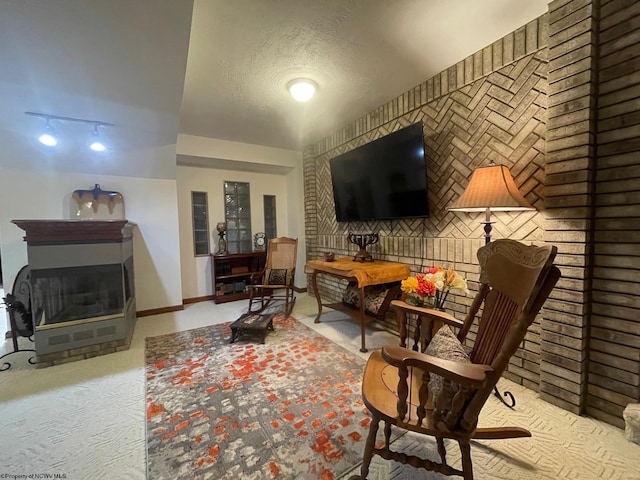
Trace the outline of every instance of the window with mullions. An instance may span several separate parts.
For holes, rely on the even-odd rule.
[[[250,209],[250,196],[249,183],[224,181],[225,209],[225,220],[227,224],[227,246],[230,253],[252,252],[251,216]]]
[[[276,199],[275,195],[264,195],[263,198],[264,211],[264,215],[265,235],[267,239],[271,239],[276,238],[277,234],[276,225]]]
[[[194,252],[195,256],[205,255],[209,255],[209,233],[207,209],[207,192],[191,192],[192,200],[193,235],[194,243]]]

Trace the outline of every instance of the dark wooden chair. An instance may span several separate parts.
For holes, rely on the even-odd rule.
[[[460,475],[466,480],[473,479],[470,439],[500,439],[532,436],[529,431],[518,427],[477,428],[478,416],[507,365],[560,276],[560,270],[552,264],[557,249],[552,246],[527,246],[512,240],[497,240],[477,250],[481,269],[479,290],[463,323],[447,313],[409,305],[401,301],[392,302],[393,308],[416,314],[443,325],[430,340],[423,353],[396,346],[386,346],[371,355],[366,366],[362,387],[363,399],[373,418],[367,440],[360,475],[351,479],[366,479],[373,455],[448,475]],[[433,461],[390,449],[391,426],[435,437],[440,461]],[[446,461],[445,438],[458,441],[462,456],[462,469],[453,468]],[[471,351],[468,355],[462,345],[476,316],[479,316],[478,331]],[[384,422],[384,446],[376,449],[376,437],[380,421]],[[460,328],[456,337],[449,325]]]
[[[250,296],[249,307],[249,313],[258,313],[263,311],[275,301],[283,301],[285,306],[285,314],[289,316],[295,303],[294,288],[294,283],[297,254],[297,239],[285,237],[279,237],[269,240],[267,247],[267,253],[264,269],[252,275],[248,287]]]

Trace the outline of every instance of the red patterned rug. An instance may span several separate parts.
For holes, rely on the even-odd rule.
[[[323,479],[338,479],[361,461],[370,419],[361,399],[361,380],[365,362],[292,318],[276,319],[273,332],[268,332],[265,345],[251,339],[228,343],[231,333],[228,323],[171,334],[146,338],[147,461],[149,479]]]

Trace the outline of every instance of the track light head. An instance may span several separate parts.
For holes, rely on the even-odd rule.
[[[98,141],[95,141],[91,143],[90,147],[92,150],[97,152],[101,152],[106,150],[106,148],[103,144]]]
[[[46,122],[45,132],[40,135],[38,139],[43,144],[50,147],[57,145],[57,140],[53,133],[55,133],[53,129],[49,123],[49,119],[47,118]]]
[[[99,124],[96,124],[93,131],[91,135],[91,138],[90,149],[97,152],[102,152],[106,150],[106,149],[105,145],[101,142],[99,133],[98,128]]]

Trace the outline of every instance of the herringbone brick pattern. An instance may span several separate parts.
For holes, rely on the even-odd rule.
[[[356,248],[345,240],[348,232],[378,232],[381,238],[379,243],[369,248],[374,257],[407,263],[415,274],[431,265],[452,265],[473,282],[477,271],[476,250],[484,241],[483,214],[452,213],[446,210],[464,190],[473,170],[492,161],[508,166],[522,192],[533,205],[543,208],[542,196],[545,138],[547,72],[546,49],[533,53],[412,110],[315,157],[308,151],[305,156],[306,173],[313,171],[314,177],[306,177],[306,193],[315,197],[313,248],[308,250],[310,258],[316,258],[327,250],[342,255],[354,255]],[[391,221],[336,223],[330,169],[330,159],[352,149],[419,121],[423,121],[429,187],[430,217]],[[493,213],[493,236],[500,238],[506,237],[528,241],[540,241],[543,234],[541,214],[527,213]],[[534,386],[538,384],[539,370],[536,363],[527,362],[521,357],[538,358],[539,340],[528,343],[532,350],[515,356],[509,378]],[[322,296],[338,300],[344,287],[343,282],[319,277],[318,286]],[[452,298],[450,309],[462,315],[466,312],[470,298]],[[393,328],[395,321],[388,318],[388,326]]]
[[[343,235],[351,230],[384,232],[401,237],[410,236],[464,238],[482,238],[483,232],[479,214],[450,213],[445,209],[463,192],[474,169],[491,161],[509,166],[520,189],[532,204],[541,207],[541,185],[544,156],[544,136],[546,116],[546,65],[545,51],[541,50],[423,106],[316,158],[316,188],[318,215],[318,231],[320,235]],[[418,121],[424,122],[425,150],[427,162],[431,216],[427,219],[413,219],[397,221],[360,222],[356,225],[338,224],[335,220],[329,159]],[[504,214],[494,215],[495,236],[538,241],[541,237],[541,221],[536,214]]]
[[[637,216],[637,160],[638,40],[638,1],[553,0],[545,14],[464,59],[313,145],[304,155],[322,175],[305,177],[320,200],[316,216],[305,219],[314,224],[313,248],[307,254],[314,258],[329,250],[343,255],[356,253],[344,239],[347,231],[379,231],[382,240],[370,249],[375,257],[408,263],[414,273],[424,265],[449,264],[470,274],[475,264],[474,246],[469,242],[483,239],[482,214],[449,213],[446,209],[464,190],[473,169],[492,160],[508,166],[525,197],[545,213],[493,214],[493,237],[552,243],[560,249],[557,261],[563,276],[546,304],[542,322],[536,325],[506,376],[531,388],[538,388],[543,399],[575,412],[584,410],[614,425],[622,425],[621,410],[629,401],[638,399],[637,336],[621,331],[620,322],[633,323],[639,303],[629,292],[637,268],[637,236],[633,221]],[[339,224],[335,223],[328,165],[329,158],[418,120],[424,121],[431,211],[431,218],[389,222]],[[465,299],[457,299],[452,308],[461,314],[466,307]],[[339,297],[338,286],[327,284],[320,289]]]
[[[474,169],[492,161],[509,167],[517,184],[527,199],[539,209],[543,209],[544,159],[547,110],[547,16],[544,15],[436,75],[305,150],[304,159],[307,253],[309,259],[317,258],[330,251],[340,255],[354,255],[358,248],[346,241],[347,232],[379,232],[381,241],[368,249],[375,258],[406,263],[416,274],[431,265],[453,266],[464,273],[474,291],[478,264],[474,253],[484,241],[483,214],[451,213],[447,209],[464,190]],[[330,172],[330,159],[418,121],[423,121],[431,213],[429,218],[388,221],[336,223]],[[499,238],[507,237],[530,242],[542,240],[544,232],[542,215],[533,212],[492,214],[493,236]],[[540,340],[538,335],[527,340],[522,350],[517,353],[507,375],[514,381],[536,388],[539,381],[539,360]],[[339,301],[345,282],[323,277],[318,279],[318,289],[323,297]],[[447,308],[464,317],[472,297],[455,297]],[[395,328],[395,320],[389,316],[386,321],[388,328]]]

